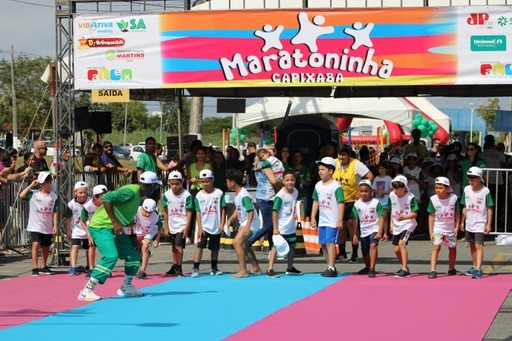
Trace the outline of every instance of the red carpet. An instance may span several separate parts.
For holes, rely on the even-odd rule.
[[[332,340],[337,339],[360,340],[433,340],[437,339],[450,340],[482,340],[496,314],[512,287],[512,275],[486,276],[478,281],[464,276],[440,276],[434,280],[429,280],[425,274],[403,279],[397,279],[390,275],[379,275],[374,279],[370,279],[366,276],[353,275],[336,283],[317,293],[280,310],[232,336],[228,340],[261,340],[262,334],[273,340],[295,339],[300,340]]]
[[[87,280],[84,275],[71,277],[65,271],[51,276],[40,276],[36,277],[26,276],[10,280],[0,281],[1,302],[0,307],[0,330],[12,326],[18,325],[50,315],[86,305],[90,302],[77,301],[78,292],[84,287]],[[124,275],[122,271],[113,272],[113,277],[108,279],[104,285],[97,285],[94,292],[103,298],[115,296],[117,290],[121,285]],[[138,289],[169,280],[160,274],[148,275],[147,280],[134,280],[134,286]]]

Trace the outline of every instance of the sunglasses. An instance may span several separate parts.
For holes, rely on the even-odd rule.
[[[479,177],[477,176],[472,176],[468,175],[468,179],[470,180],[475,179],[479,179]]]
[[[406,186],[402,183],[392,183],[392,188],[396,189],[400,188],[404,188]]]
[[[473,151],[476,149],[474,148],[468,148],[465,150],[469,151]]]
[[[104,149],[110,149],[113,147],[110,145],[106,145],[105,144]]]

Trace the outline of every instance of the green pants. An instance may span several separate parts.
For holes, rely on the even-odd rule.
[[[98,279],[99,283],[103,284],[110,275],[116,264],[118,259],[126,260],[124,270],[126,275],[135,276],[140,266],[141,255],[134,247],[131,238],[125,234],[115,235],[112,228],[89,228],[90,233],[94,242],[101,254],[101,259],[92,272],[91,277]]]

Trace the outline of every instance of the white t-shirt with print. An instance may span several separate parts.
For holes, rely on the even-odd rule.
[[[247,225],[248,215],[250,211],[253,211],[254,213],[250,228],[251,231],[255,232],[259,230],[261,226],[261,221],[260,223],[259,217],[254,207],[253,200],[251,196],[248,191],[243,187],[235,197],[234,203],[236,208],[239,222],[241,227],[245,227]]]
[[[53,192],[46,194],[42,194],[41,191],[30,191],[25,200],[29,200],[29,215],[27,231],[32,232],[36,232],[44,234],[52,234],[53,230],[53,212],[58,210],[58,196]]]
[[[383,215],[384,213],[382,206],[378,200],[373,197],[369,202],[365,202],[361,199],[357,200],[354,204],[352,212],[353,217],[358,219],[360,228],[360,234],[362,238],[370,235],[373,233],[379,233],[379,217]]]
[[[81,218],[82,211],[84,207],[87,203],[91,201],[91,199],[89,196],[84,203],[80,203],[75,199],[68,202],[67,207],[72,213],[70,226],[71,234],[72,234],[71,238],[76,239],[88,239],[87,235],[80,222]]]
[[[222,209],[226,206],[224,198],[224,193],[219,189],[215,188],[212,193],[205,193],[203,189],[197,193],[195,200],[195,211],[200,212],[201,218],[202,227],[204,231],[210,234],[219,234],[222,214]]]
[[[148,217],[143,216],[142,212],[143,208],[139,207],[135,217],[135,232],[137,236],[144,236],[149,234],[153,238],[157,234],[158,230],[159,217],[156,211],[151,212]]]
[[[189,209],[192,210],[194,209],[192,197],[190,193],[186,190],[183,190],[182,194],[176,195],[173,194],[172,190],[168,190],[168,191],[164,193],[163,199],[162,201],[164,209],[167,210],[168,218],[168,227],[171,234],[181,233],[185,229],[187,222],[187,214]]]
[[[287,235],[296,233],[295,212],[296,205],[298,194],[298,190],[295,188],[293,188],[293,193],[291,194],[286,193],[283,187],[276,195],[273,206],[273,211],[277,211],[278,217],[278,228],[280,234]]]
[[[416,219],[407,219],[399,221],[397,217],[409,215],[414,211],[417,211],[419,208],[415,196],[411,192],[407,192],[402,198],[399,198],[393,191],[390,195],[390,203],[389,205],[391,213],[391,218],[393,222],[393,235],[398,235],[407,230],[411,232],[416,228],[417,224]]]
[[[455,226],[455,216],[458,210],[458,198],[456,194],[451,194],[448,198],[444,199],[440,199],[437,194],[430,197],[429,205],[427,211],[427,212],[435,214],[433,230],[438,230],[443,233],[453,233]]]
[[[478,191],[474,192],[470,186],[465,186],[463,196],[460,203],[466,207],[466,213],[465,230],[474,233],[485,233],[485,228],[487,224],[488,216],[488,206],[494,206],[494,204],[488,188],[484,186]]]
[[[344,196],[342,186],[336,181],[332,181],[329,185],[324,185],[323,181],[319,181],[315,186],[312,199],[318,202],[319,212],[319,219],[318,226],[324,226],[334,228],[336,228],[339,216],[343,213],[338,211],[338,203],[344,202]]]

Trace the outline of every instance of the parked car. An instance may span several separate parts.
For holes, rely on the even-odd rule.
[[[127,150],[119,145],[113,145],[113,155],[118,159],[129,159],[130,155],[130,151],[128,150]]]
[[[141,153],[145,152],[145,148],[143,146],[137,145],[132,147],[130,152],[129,159],[133,161],[137,161],[138,157]]]

